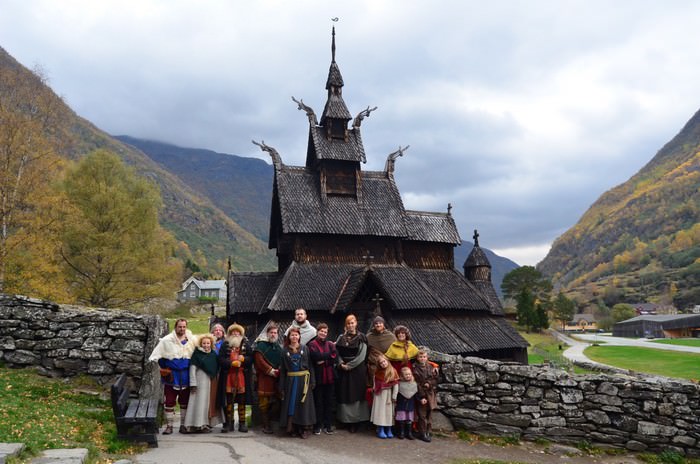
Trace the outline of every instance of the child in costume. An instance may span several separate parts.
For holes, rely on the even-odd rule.
[[[428,361],[428,356],[426,351],[420,350],[413,368],[414,375],[418,388],[418,397],[419,399],[417,407],[418,417],[418,438],[423,441],[427,442],[431,442],[431,416],[432,410],[437,408],[436,395],[436,389],[438,382],[438,368]]]
[[[377,426],[377,436],[382,439],[393,438],[392,428],[394,417],[394,407],[398,393],[398,375],[396,371],[384,356],[378,359],[378,364],[373,381],[373,400],[370,421]]]
[[[224,423],[223,412],[220,408],[216,408],[211,393],[216,380],[219,369],[217,354],[213,349],[216,339],[211,333],[199,336],[197,347],[193,353],[190,361],[189,374],[190,396],[184,424],[190,432],[210,433],[212,427]]]
[[[407,365],[401,369],[401,378],[398,385],[398,395],[396,405],[396,434],[397,438],[402,439],[406,438],[410,440],[414,439],[411,428],[414,417],[416,400],[417,398],[418,386],[414,379],[411,369]]]

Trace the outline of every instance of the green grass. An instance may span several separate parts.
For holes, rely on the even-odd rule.
[[[164,319],[168,322],[170,330],[174,328],[176,319],[183,318],[188,321],[188,329],[194,334],[201,334],[209,332],[209,322],[210,314],[209,305],[199,305],[189,303],[178,305],[173,311],[163,315]],[[222,311],[220,305],[217,309],[217,314],[221,315]]]
[[[698,379],[700,375],[698,368],[700,364],[700,354],[668,351],[664,350],[638,347],[618,346],[591,346],[584,351],[585,355],[595,361],[614,366],[639,372],[686,379]]]
[[[700,338],[680,338],[676,339],[667,339],[655,340],[651,342],[654,343],[673,345],[687,346],[696,347],[700,347]]]
[[[46,449],[65,448],[85,448],[89,449],[88,462],[96,462],[105,458],[105,455],[122,454],[132,454],[142,446],[124,442],[116,439],[116,429],[109,399],[102,399],[107,396],[104,387],[98,387],[89,379],[79,377],[68,382],[39,376],[33,369],[11,369],[0,366],[0,438],[0,442],[23,442],[26,447],[20,458],[24,459],[37,454]],[[95,394],[85,393],[89,390]]]

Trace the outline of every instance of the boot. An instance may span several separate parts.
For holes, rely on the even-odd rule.
[[[384,429],[386,429],[382,426],[378,426],[377,429],[377,437],[381,439],[386,439],[387,437],[387,436]]]
[[[222,427],[221,433],[226,433],[232,430],[233,420],[233,416],[232,407],[231,405],[226,405],[225,410],[225,421]]]
[[[272,434],[273,432],[271,425],[270,417],[268,416],[268,412],[266,411],[261,411],[261,416],[260,414],[262,425],[262,432],[265,434]]]
[[[418,439],[427,443],[431,442],[431,439],[427,432],[420,432],[418,436]]]
[[[403,440],[404,438],[405,425],[405,421],[397,421],[396,424],[397,431],[396,436],[396,438],[401,439]]]
[[[189,432],[188,428],[184,426],[185,422],[187,408],[180,408],[180,422],[179,433],[187,434]]]
[[[246,413],[245,404],[239,402],[238,407],[239,430],[239,432],[247,433],[248,431],[247,425],[246,422]]]
[[[410,421],[405,421],[404,423],[405,431],[405,435],[406,439],[410,440],[414,440],[414,437],[412,433],[412,422]]]
[[[385,426],[385,433],[388,439],[393,439],[394,437],[393,433],[392,432],[392,426]]]
[[[173,432],[173,427],[175,415],[174,411],[170,410],[166,410],[165,412],[166,426],[162,433],[165,435],[172,434]]]

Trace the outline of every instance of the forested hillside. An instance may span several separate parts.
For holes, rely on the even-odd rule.
[[[191,188],[207,198],[236,222],[264,242],[268,240],[273,173],[272,166],[260,159],[243,157],[215,152],[210,150],[191,148],[184,148],[160,142],[139,139],[127,136],[115,136],[121,141],[139,149],[170,172],[176,175]]]
[[[673,304],[682,309],[700,301],[700,111],[690,119],[682,130],[656,154],[650,162],[626,182],[603,194],[582,217],[577,224],[555,241],[549,253],[537,268],[552,279],[555,285],[561,285],[580,300],[587,301],[602,300],[607,303],[648,301]]]
[[[116,153],[128,164],[134,167],[139,174],[153,180],[159,186],[164,205],[160,213],[160,223],[168,230],[172,232],[181,245],[180,250],[174,250],[183,258],[198,261],[198,265],[216,275],[221,275],[225,272],[227,257],[231,255],[234,268],[241,270],[268,270],[274,268],[274,255],[268,249],[265,243],[232,219],[205,196],[196,191],[137,149],[113,138],[73,112],[69,107],[61,102],[61,107],[56,110],[60,115],[50,128],[51,132],[59,135],[52,138],[52,142],[61,145],[54,151],[67,160],[76,160],[93,151],[101,148]],[[11,82],[4,82],[0,89],[0,98],[36,81],[36,76],[11,57],[4,49],[0,48],[0,70],[18,72]],[[46,88],[47,92],[55,96],[51,90]]]

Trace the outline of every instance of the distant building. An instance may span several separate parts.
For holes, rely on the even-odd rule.
[[[700,314],[682,314],[680,315],[649,315],[639,316],[623,321],[616,323],[613,328],[613,336],[627,337],[680,338],[700,337]]]
[[[572,320],[567,322],[565,326],[565,331],[585,331],[596,330],[598,329],[597,322],[595,318],[592,314],[575,314]]]
[[[227,294],[226,280],[199,280],[192,276],[182,283],[182,290],[177,292],[177,301],[181,302],[198,300],[200,297],[215,298],[218,300],[226,300]]]
[[[678,314],[678,310],[672,305],[667,305],[652,303],[636,303],[630,305],[634,308],[638,315],[673,315]]]

